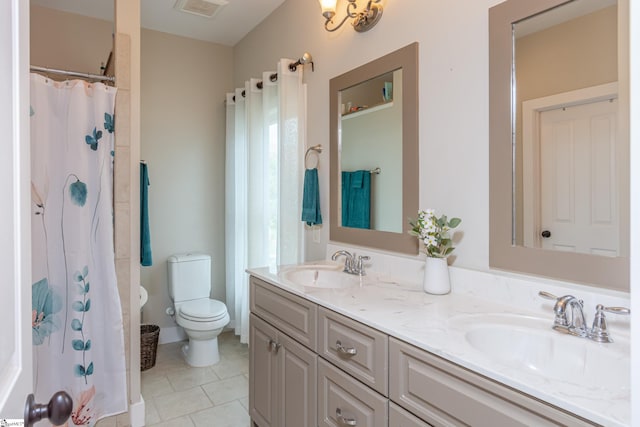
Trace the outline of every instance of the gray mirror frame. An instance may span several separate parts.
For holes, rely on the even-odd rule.
[[[526,273],[574,282],[595,285],[599,287],[629,292],[629,257],[609,257],[563,252],[512,245],[512,178],[512,57],[513,53],[512,38],[512,24],[541,12],[568,2],[568,0],[508,0],[489,9],[489,58],[490,130],[489,134],[490,162],[490,248],[489,265],[493,268]],[[625,85],[620,85],[621,101]]]
[[[330,240],[402,253],[418,254],[418,239],[408,233],[410,228],[408,218],[417,216],[419,195],[418,150],[418,42],[409,45],[336,77],[330,80]],[[403,102],[402,107],[403,115],[402,128],[403,142],[402,147],[403,177],[402,181],[403,219],[402,233],[398,233],[342,227],[339,212],[340,179],[339,134],[339,123],[341,115],[339,103],[339,91],[399,68],[403,69]]]

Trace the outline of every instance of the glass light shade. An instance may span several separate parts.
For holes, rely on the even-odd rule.
[[[334,13],[335,13],[336,8],[337,0],[319,0],[323,15],[327,12]]]

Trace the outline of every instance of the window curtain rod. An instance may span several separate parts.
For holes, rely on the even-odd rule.
[[[288,67],[291,72],[297,71],[297,67],[301,65],[310,64],[312,68],[312,72],[315,71],[314,67],[314,63],[311,56],[308,52],[305,52],[301,58],[294,62],[291,62]],[[278,73],[272,73],[269,78],[271,82],[276,82],[278,79]],[[263,83],[264,82],[260,81],[255,84],[258,89],[263,89]],[[242,95],[244,98],[246,94],[244,90],[242,91]],[[235,102],[235,96],[232,97],[233,101]]]
[[[64,75],[74,77],[78,77],[102,81],[107,81],[115,84],[115,77],[86,73],[85,73],[48,68],[33,65],[29,68],[33,71],[48,73],[53,74]]]

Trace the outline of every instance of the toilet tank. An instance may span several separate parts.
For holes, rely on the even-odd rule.
[[[200,253],[185,253],[172,255],[168,259],[168,272],[169,292],[171,299],[175,302],[179,302],[203,298],[209,298],[211,286],[211,258],[209,255]]]

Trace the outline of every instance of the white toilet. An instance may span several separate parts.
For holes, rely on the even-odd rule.
[[[208,254],[194,253],[172,255],[168,258],[169,294],[174,303],[176,323],[183,328],[189,338],[189,343],[182,347],[186,362],[191,366],[198,367],[213,365],[219,361],[218,343],[217,337],[230,320],[226,305],[222,302],[210,298],[211,280],[211,258]]]

